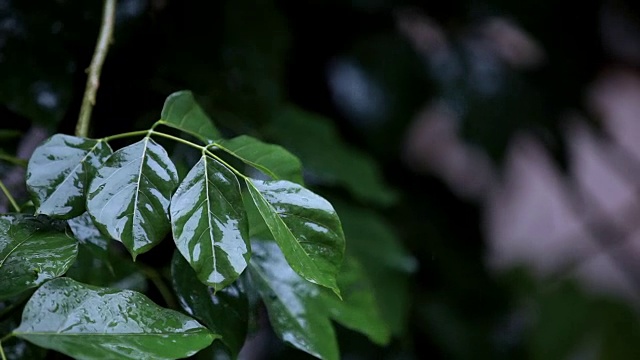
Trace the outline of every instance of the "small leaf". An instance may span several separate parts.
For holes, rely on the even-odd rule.
[[[187,357],[206,347],[217,337],[196,321],[178,312],[160,307],[143,295],[134,291],[103,288],[83,284],[67,278],[60,278],[48,282],[36,291],[25,307],[20,326],[14,331],[15,335],[42,347],[55,350],[75,358],[90,359],[173,359]]]
[[[135,259],[137,255],[148,251],[163,239],[170,229],[168,210],[171,195],[177,186],[178,179],[175,167],[165,150],[152,139],[147,137],[117,151],[98,169],[90,184],[87,200],[87,209],[95,223],[102,231],[114,239],[122,242]]]
[[[307,280],[329,288],[339,295],[339,291],[336,281],[336,275],[341,265],[344,252],[345,242],[339,218],[330,203],[321,197],[299,185],[286,181],[262,181],[248,178],[246,182],[253,201],[288,262],[295,271]]]
[[[250,256],[248,242],[248,227],[239,184],[235,175],[227,168],[215,160],[203,155],[184,179],[172,198],[170,207],[172,228],[175,242],[178,249],[196,272],[200,281],[219,290],[235,280],[246,267]]]
[[[190,91],[180,91],[172,94],[165,101],[161,114],[161,123],[168,126],[176,128],[208,143],[221,138],[219,131],[216,129],[211,120],[197,103]]]
[[[35,150],[28,163],[26,178],[26,184],[38,213],[60,218],[67,219],[78,216],[85,211],[85,190],[88,172],[99,166],[113,152],[106,142],[59,134],[55,134]]]
[[[326,314],[326,310],[318,299],[320,292],[317,286],[306,281],[294,272],[289,265],[275,242],[256,239],[252,239],[253,256],[249,266],[252,279],[266,305],[270,321],[276,334],[284,341],[303,351],[322,359],[328,360],[339,359],[338,347],[332,325]]]
[[[265,143],[259,140],[245,135],[228,140],[219,140],[215,142],[215,145],[238,158],[247,164],[258,169],[275,180],[288,180],[299,184],[303,184],[302,173],[302,165],[300,160],[281,146]]]
[[[352,258],[347,258],[338,277],[338,283],[342,292],[343,300],[338,299],[326,289],[322,289],[322,299],[329,312],[330,317],[344,326],[367,335],[371,341],[381,345],[387,344],[390,338],[390,331],[387,325],[381,317],[378,305],[376,302],[373,290],[366,277],[364,271],[358,262]]]
[[[175,251],[171,265],[172,283],[182,307],[187,313],[199,320],[215,333],[220,334],[222,342],[227,346],[235,358],[245,341],[248,325],[248,315],[249,309],[248,300],[240,281],[236,281],[220,291],[213,294],[212,290],[198,280],[194,271],[179,253]]]
[[[77,254],[77,241],[60,229],[58,225],[46,221],[46,217],[42,216],[37,218],[29,215],[9,214],[0,216],[0,299],[8,298],[30,288],[36,287],[50,279],[63,275],[73,263]]]

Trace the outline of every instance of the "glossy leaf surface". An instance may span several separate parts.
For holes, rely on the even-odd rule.
[[[109,255],[109,243],[110,239],[103,235],[95,225],[89,214],[86,212],[81,215],[67,221],[68,224],[75,238],[82,244],[96,257],[102,260],[107,260]]]
[[[171,200],[170,212],[173,235],[177,248],[195,271],[200,281],[218,290],[234,281],[246,267],[250,256],[248,242],[248,227],[239,184],[235,175],[218,161],[203,155],[183,180]]]
[[[379,312],[379,308],[375,298],[373,290],[366,277],[363,269],[355,259],[351,258],[346,258],[344,264],[338,277],[338,284],[341,290],[343,300],[337,299],[331,292],[326,289],[321,289],[322,293],[321,296],[331,318],[346,327],[367,335],[371,341],[381,345],[388,343],[390,336],[389,328],[382,318]]]
[[[385,183],[381,172],[373,158],[364,152],[352,147],[343,140],[329,119],[294,107],[288,107],[275,117],[273,123],[273,135],[277,137],[278,141],[298,156],[308,171],[322,183],[339,185],[347,189],[357,198],[371,203],[386,205],[394,203],[397,198],[397,193]]]
[[[266,143],[249,136],[243,135],[232,139],[226,140],[221,140],[214,142],[217,146],[233,155],[249,165],[258,169],[275,180],[288,180],[299,184],[303,184],[302,173],[302,166],[300,160],[281,146]]]
[[[222,336],[221,340],[236,357],[245,340],[248,324],[248,300],[240,281],[236,281],[223,289],[214,293],[212,289],[203,284],[198,280],[194,271],[186,261],[179,253],[175,251],[171,265],[172,283],[181,306],[186,312],[203,323],[213,332]]]
[[[48,282],[36,291],[25,307],[20,326],[14,331],[15,335],[42,347],[55,350],[76,358],[89,359],[174,359],[189,356],[208,346],[216,336],[196,321],[178,312],[159,307],[142,294],[128,290],[118,290],[89,286],[67,278],[60,278]]]
[[[165,125],[170,126],[185,132],[205,142],[209,142],[221,138],[219,131],[216,129],[211,120],[197,103],[190,91],[180,91],[172,94],[166,99],[161,114],[161,122]]]
[[[149,250],[164,238],[170,228],[168,211],[171,195],[177,186],[178,182],[177,172],[166,151],[152,139],[146,137],[140,141],[116,151],[97,171],[90,184],[87,200],[87,209],[96,224],[105,233],[124,244],[134,258],[139,254]]]
[[[30,288],[38,286],[50,279],[63,275],[75,260],[77,253],[77,241],[66,233],[59,225],[48,221],[45,216],[37,217],[15,214],[0,215],[0,299],[8,298]]]
[[[112,151],[106,142],[60,134],[55,134],[35,150],[28,163],[26,178],[26,184],[36,208],[36,213],[67,219],[80,215],[85,211],[85,190],[88,174],[105,161]]]
[[[332,325],[326,314],[326,310],[318,298],[321,289],[297,275],[290,267],[278,246],[275,242],[256,239],[252,239],[253,255],[250,265],[251,277],[254,283],[266,305],[272,327],[278,336],[284,341],[303,351],[322,359],[331,360],[339,358],[338,347]]]
[[[307,280],[329,288],[339,295],[339,291],[336,281],[336,275],[341,265],[344,252],[345,242],[339,218],[330,203],[321,197],[299,185],[286,181],[263,181],[252,179],[247,181],[247,187],[254,203],[288,262],[295,271]]]

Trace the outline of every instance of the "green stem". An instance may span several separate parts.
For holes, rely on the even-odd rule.
[[[106,57],[109,45],[111,43],[115,19],[115,14],[116,0],[104,0],[103,15],[98,39],[91,63],[88,69],[88,77],[86,87],[76,128],[75,135],[81,137],[87,137],[92,110],[96,100],[96,95],[99,84],[100,75],[103,63]]]
[[[151,131],[152,130],[139,130],[141,131],[136,131],[118,134],[105,137],[100,140],[107,142],[117,139],[136,136],[144,135],[148,135]]]
[[[21,210],[17,203],[3,182],[0,179],[0,188],[3,192],[9,201],[16,212],[20,212]]]
[[[142,272],[154,285],[157,288],[168,307],[177,310],[178,306],[171,291],[168,287],[163,280],[161,275],[153,268],[149,267],[139,264],[138,266]]]
[[[16,157],[4,154],[0,154],[0,160],[7,161],[5,162],[11,163],[18,166],[25,167],[27,166],[27,161]]]
[[[0,359],[4,360],[8,360],[7,359],[2,346],[2,342],[0,340]]]
[[[211,152],[208,148],[212,146],[217,146],[216,143],[211,144],[206,146],[202,146],[184,139],[176,137],[172,135],[160,132],[150,130],[150,135],[156,135],[167,138],[186,145],[200,150],[221,163],[228,168],[238,176],[246,180],[248,177],[241,173],[232,166],[227,163],[218,156]]]
[[[1,338],[0,339],[0,343],[5,341],[9,339],[14,336],[14,335],[13,331],[12,333],[7,334]]]

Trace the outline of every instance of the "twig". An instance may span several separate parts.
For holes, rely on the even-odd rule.
[[[1,180],[0,181],[0,188],[7,198],[16,212],[20,212],[21,210],[17,203],[7,188]]]
[[[105,0],[104,4],[102,21],[99,36],[91,63],[88,69],[88,77],[85,91],[75,132],[76,136],[87,137],[92,109],[96,101],[96,95],[99,84],[100,73],[108,51],[108,47],[112,39],[114,25],[116,0]]]

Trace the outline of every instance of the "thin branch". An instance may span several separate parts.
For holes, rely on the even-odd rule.
[[[0,188],[7,198],[16,212],[20,212],[21,210],[17,203],[4,183],[0,180]]]
[[[88,77],[85,91],[75,132],[76,136],[87,137],[92,109],[96,101],[96,95],[99,84],[99,80],[102,66],[106,57],[109,45],[112,39],[114,25],[115,15],[116,0],[105,0],[104,4],[102,22],[98,40],[90,66],[88,69]]]

